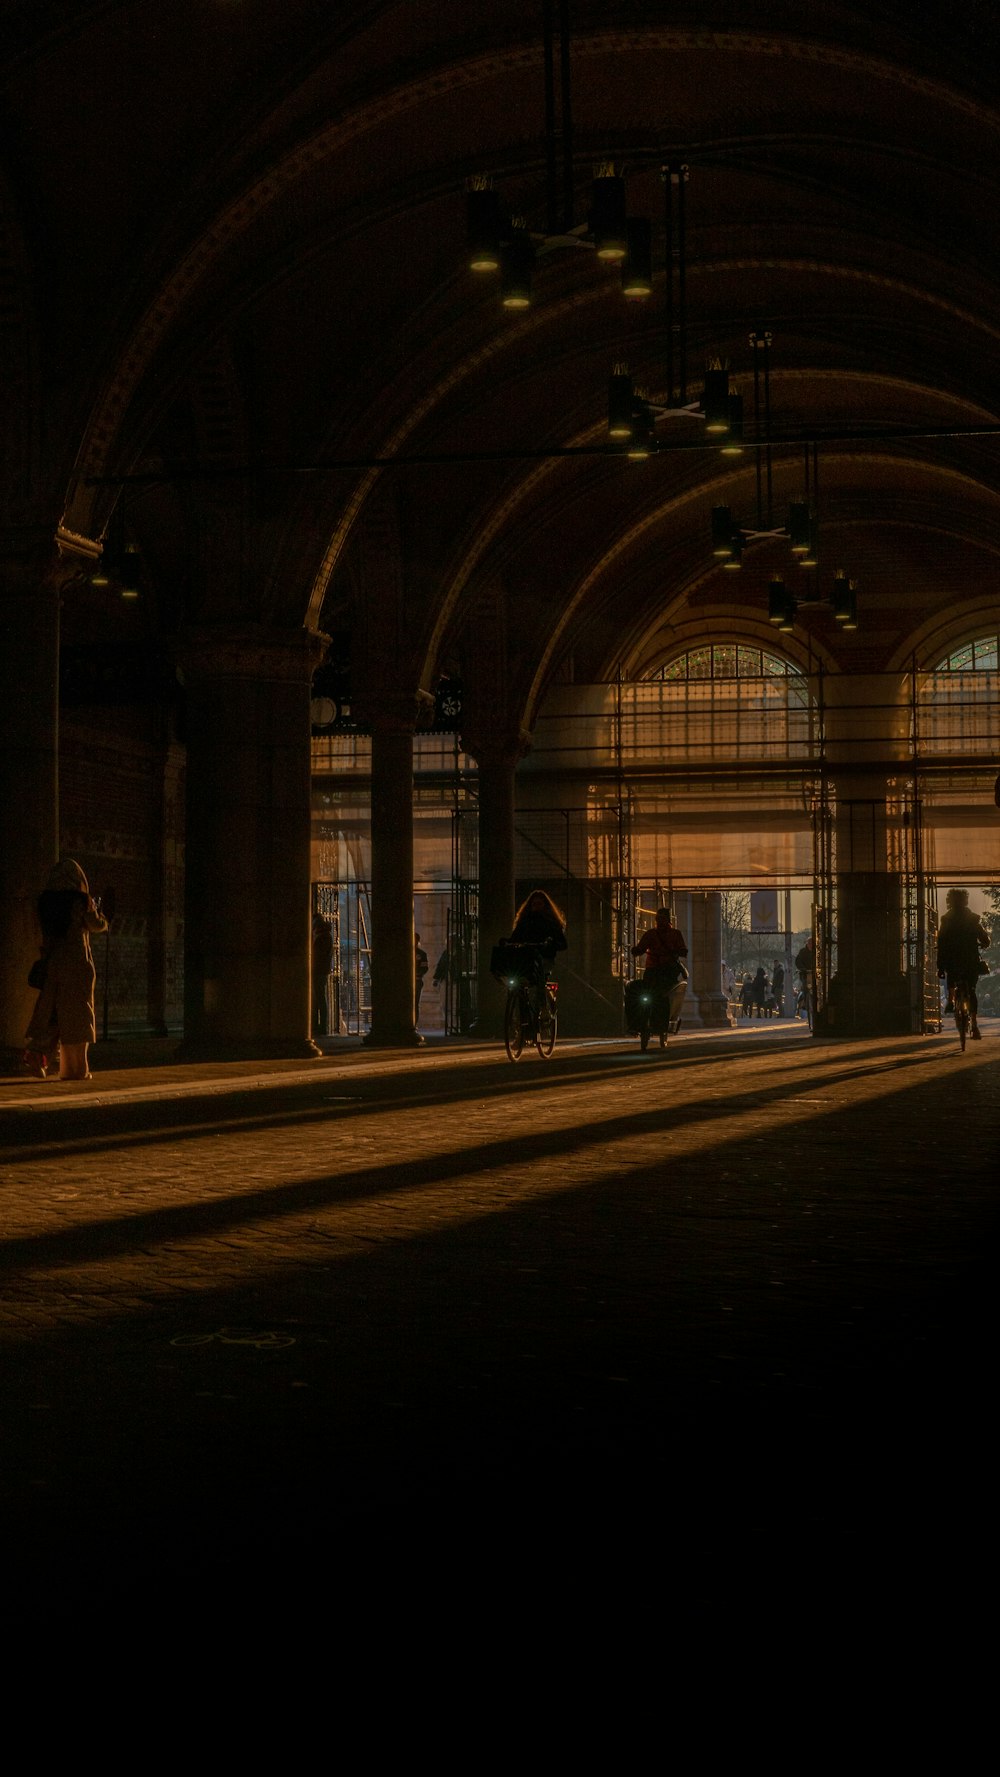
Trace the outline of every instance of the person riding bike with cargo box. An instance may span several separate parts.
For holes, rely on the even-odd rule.
[[[661,907],[656,912],[654,925],[643,932],[631,950],[633,956],[645,956],[643,986],[669,1003],[671,995],[679,983],[687,981],[687,973],[682,959],[688,955],[686,942],[679,928],[673,924],[668,907]],[[674,1011],[670,1008],[670,1019]]]

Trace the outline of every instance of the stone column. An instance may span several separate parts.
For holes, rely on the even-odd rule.
[[[903,680],[880,675],[852,675],[843,679],[832,676],[825,681],[826,755],[833,791],[834,921],[837,955],[825,1005],[818,1006],[815,1028],[822,1035],[892,1035],[911,1030],[910,985],[903,970],[904,901],[902,863],[902,813],[892,805],[907,789],[909,767],[907,729],[909,714]]]
[[[464,688],[462,743],[478,765],[478,936],[476,1037],[501,1037],[506,996],[489,971],[493,945],[509,935],[515,910],[515,774],[518,761],[528,749],[531,739],[524,726],[523,684],[516,657],[517,638],[508,634],[508,591],[500,579],[481,585],[470,605],[470,617],[461,647]]]
[[[721,984],[722,944],[722,898],[720,892],[695,892],[677,893],[674,899],[674,919],[686,938],[688,949],[687,963],[689,978],[682,1015],[682,1026],[692,1028],[728,1028],[730,1024],[727,999]]]
[[[414,694],[381,694],[369,713],[367,722],[372,734],[371,843],[371,960],[372,1024],[364,1043],[373,1047],[415,1047],[421,1042],[414,1025],[413,807],[413,737],[419,699]]]
[[[862,781],[850,774],[835,778],[835,932],[837,948],[836,969],[830,981],[827,1006],[821,1009],[816,1022],[826,1035],[884,1035],[906,1033],[911,1027],[909,984],[901,963],[904,925],[903,880],[898,861],[898,816],[890,814],[888,803],[889,786],[885,778],[874,781],[867,773]]]
[[[59,611],[62,585],[77,568],[72,549],[57,551],[50,532],[47,540],[37,533],[0,537],[0,1022],[0,1049],[8,1067],[20,1057],[35,995],[25,979],[40,944],[34,905],[59,851],[58,796]]]
[[[308,1057],[319,1053],[309,1034],[310,971],[311,677],[324,640],[305,630],[273,630],[259,623],[209,626],[186,634],[177,655],[186,694],[187,781],[185,880],[185,1026],[181,1054],[187,1059]]]

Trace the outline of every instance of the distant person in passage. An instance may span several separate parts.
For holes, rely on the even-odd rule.
[[[751,985],[751,1003],[758,1019],[767,1013],[769,993],[767,976],[763,966],[759,964]]]
[[[773,969],[771,985],[771,994],[778,1017],[784,1016],[784,987],[785,973],[783,965],[780,960],[776,960]]]
[[[312,978],[312,1035],[329,1035],[328,988],[333,956],[333,937],[330,923],[317,912],[313,914],[312,925],[311,970]]]
[[[414,972],[415,992],[414,1025],[419,1023],[420,1004],[424,981],[429,968],[429,961],[426,951],[421,947],[420,934],[415,933],[415,951]]]
[[[796,1002],[796,1017],[804,1016],[812,1027],[815,962],[815,948],[814,939],[810,936],[796,955],[795,964],[800,984]]]
[[[948,999],[945,1011],[953,1012],[953,989],[957,981],[965,981],[969,990],[972,1038],[981,1041],[981,1033],[978,1026],[978,999],[976,987],[980,973],[988,972],[988,966],[980,959],[979,951],[988,947],[990,940],[986,926],[968,906],[968,890],[953,888],[946,895],[947,910],[941,921],[937,941],[937,970],[939,978],[946,978]]]
[[[446,991],[457,989],[459,1032],[464,1035],[469,1031],[471,1004],[468,974],[463,970],[461,947],[457,938],[453,937],[445,946],[437,961],[433,976],[433,984]]]

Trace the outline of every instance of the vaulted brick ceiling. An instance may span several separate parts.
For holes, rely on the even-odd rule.
[[[994,606],[1000,527],[996,439],[1000,399],[1000,269],[992,220],[998,209],[997,31],[991,7],[683,4],[572,5],[574,220],[585,221],[593,163],[611,157],[627,171],[630,211],[653,218],[656,286],[645,306],[623,300],[616,273],[577,249],[542,256],[531,310],[511,316],[464,264],[464,186],[485,173],[534,230],[546,227],[542,4],[177,0],[166,6],[29,3],[7,7],[5,210],[19,239],[43,450],[72,529],[99,532],[119,491],[101,476],[153,475],[124,489],[121,506],[152,564],[165,628],[192,614],[184,601],[246,600],[245,576],[196,591],[198,539],[224,513],[256,567],[255,615],[333,624],[348,605],[374,511],[388,489],[400,534],[414,668],[428,678],[459,648],[465,607],[486,583],[504,587],[526,697],[558,669],[594,677],[651,656],[662,629],[761,630],[769,575],[785,566],[777,544],[750,548],[740,577],[713,566],[707,519],[719,501],[752,521],[757,505],[755,459],[680,448],[699,433],[688,419],[660,423],[665,449],[643,465],[560,451],[604,444],[608,371],[624,360],[653,399],[666,395],[662,162],[687,162],[687,349],[692,396],[708,356],[725,359],[751,407],[750,330],[771,330],[774,510],[802,491],[805,437],[817,439],[823,573],[844,565],[860,582],[863,623],[850,643],[817,614],[812,640],[830,660],[876,668],[962,635]]]

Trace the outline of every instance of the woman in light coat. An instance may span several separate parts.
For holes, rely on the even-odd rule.
[[[45,966],[45,978],[26,1034],[28,1066],[37,1077],[45,1078],[48,1055],[59,1045],[59,1079],[89,1079],[88,1046],[96,1037],[94,994],[96,973],[90,946],[90,935],[107,931],[107,922],[91,897],[87,877],[74,859],[64,859],[53,868],[37,906],[43,936],[42,956]]]

